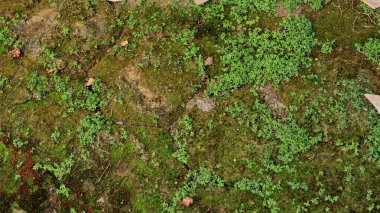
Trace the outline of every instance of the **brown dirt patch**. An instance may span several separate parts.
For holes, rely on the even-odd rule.
[[[307,9],[307,5],[300,5],[296,11],[290,11],[286,10],[283,2],[282,2],[280,3],[279,3],[278,7],[275,9],[276,11],[280,17],[286,17],[290,15],[291,16],[299,16],[303,13],[301,12]]]
[[[20,194],[29,194],[30,192],[29,188],[29,184],[27,183],[28,179],[32,179],[34,183],[35,182],[36,182],[38,178],[37,173],[33,168],[34,162],[32,159],[32,157],[29,153],[25,153],[23,157],[24,159],[21,168],[17,170],[17,173],[20,175],[23,182],[23,184],[18,190]]]
[[[25,54],[33,59],[37,59],[37,58],[43,51],[43,46],[50,40],[51,40],[53,35],[55,31],[55,27],[56,27],[58,23],[57,18],[58,13],[56,9],[52,9],[48,8],[50,9],[45,9],[40,11],[29,19],[25,23],[20,25],[20,36],[22,40],[26,41]]]
[[[123,69],[121,74],[123,79],[127,81],[130,84],[140,93],[143,98],[145,102],[144,104],[149,108],[159,108],[163,107],[166,108],[168,104],[167,105],[167,101],[165,97],[158,94],[147,87],[146,86],[144,81],[143,80],[142,74],[140,70],[133,66],[126,67],[128,68]]]
[[[212,111],[215,106],[215,102],[211,99],[208,98],[196,97],[195,100],[197,107],[204,112],[208,112]]]
[[[17,12],[24,11],[30,9],[39,3],[41,0],[0,0],[0,13],[2,16],[10,14]]]
[[[163,6],[167,6],[174,2],[178,2],[182,4],[194,4],[194,0],[178,0],[180,1],[172,0],[150,0],[149,2],[153,3],[157,3],[159,5]],[[132,5],[136,5],[141,1],[137,0],[128,0],[127,3]]]
[[[132,172],[131,170],[131,166],[126,164],[125,162],[118,162],[113,168],[111,172],[112,176],[119,179],[123,179],[127,177],[130,181],[134,181],[135,180],[135,176]]]
[[[270,84],[269,84],[259,88],[257,89],[262,93],[262,97],[268,105],[272,110],[274,114],[281,118],[285,117],[286,115],[285,107],[286,107],[282,100],[275,91],[272,85]]]

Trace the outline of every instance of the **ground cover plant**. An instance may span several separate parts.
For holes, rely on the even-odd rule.
[[[189,0],[129,0],[117,2],[94,0],[23,0],[0,2],[0,212],[380,212],[380,115],[363,94],[380,94],[380,10],[371,8],[358,0],[210,0],[200,6]]]

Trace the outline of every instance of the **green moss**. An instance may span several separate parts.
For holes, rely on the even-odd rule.
[[[32,41],[26,40],[22,58],[12,59],[12,53],[23,25],[7,24],[10,28],[0,32],[0,91],[0,209],[6,212],[16,207],[28,211],[44,211],[53,199],[56,212],[65,211],[146,212],[221,212],[293,212],[302,211],[361,212],[380,209],[378,179],[378,116],[372,105],[363,98],[364,93],[379,93],[380,89],[376,66],[376,50],[373,46],[378,36],[378,26],[368,18],[377,19],[377,12],[346,1],[333,1],[321,8],[324,1],[318,0],[285,1],[287,9],[296,9],[298,3],[302,2],[302,17],[278,17],[275,10],[279,1],[272,0],[258,1],[210,1],[201,6],[180,3],[165,5],[160,1],[154,4],[149,1],[112,3],[97,0],[55,1],[35,1],[3,2],[0,9],[10,20],[23,19],[27,22],[44,10],[54,8],[58,11],[51,34],[34,38],[39,45],[31,47],[39,53],[47,46],[49,50],[33,59],[29,57]],[[204,112],[196,106],[204,96],[204,89],[209,94],[224,93],[212,98],[216,106],[209,112]],[[186,195],[194,199],[194,205],[187,207],[180,203]],[[274,82],[274,90],[269,92],[257,87]],[[274,105],[284,105],[285,116],[277,114]],[[206,57],[213,57],[213,65],[204,66]],[[84,86],[89,77],[97,80],[92,86]],[[25,13],[28,17],[16,15],[16,11]],[[129,41],[125,47],[121,45],[123,41]]]

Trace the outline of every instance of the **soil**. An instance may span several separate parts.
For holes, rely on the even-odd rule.
[[[20,36],[23,40],[27,42],[25,46],[25,55],[35,60],[40,56],[43,51],[44,45],[48,43],[48,42],[52,40],[52,35],[54,35],[59,22],[58,22],[57,18],[58,12],[55,8],[49,8],[40,11],[24,23],[19,25],[20,31]]]
[[[130,66],[121,71],[121,78],[126,80],[129,83],[141,94],[144,99],[145,106],[152,109],[157,108],[166,108],[168,105],[166,99],[162,96],[153,91],[147,87],[146,88],[145,83],[142,77],[142,71],[141,71],[137,68],[133,66]]]
[[[283,102],[282,100],[276,92],[271,84],[269,84],[259,88],[258,89],[261,93],[262,97],[268,105],[272,110],[274,114],[281,118],[285,117],[286,116],[286,112],[285,108],[286,106]]]
[[[308,6],[306,5],[300,5],[297,10],[289,12],[289,11],[285,9],[284,4],[284,3],[280,2],[282,3],[279,3],[278,7],[275,9],[278,14],[280,17],[295,16],[300,16],[304,10],[307,10]]]

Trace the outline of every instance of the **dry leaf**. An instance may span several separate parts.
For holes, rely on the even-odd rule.
[[[47,69],[47,73],[51,73],[55,70],[51,68],[52,69]]]
[[[13,59],[14,58],[20,58],[21,56],[21,50],[19,48],[15,48],[12,52]]]
[[[209,66],[213,64],[214,62],[213,61],[213,57],[208,57],[205,61],[204,65],[207,66]]]
[[[86,84],[87,87],[92,86],[94,84],[95,80],[94,78],[89,78]]]
[[[185,197],[184,199],[183,197],[182,204],[188,207],[192,205],[193,205],[194,201],[193,199],[189,197]]]
[[[207,2],[209,0],[194,0],[194,3],[197,5],[201,5]]]
[[[128,45],[129,44],[128,40],[124,40],[126,41],[123,41],[119,44],[123,47],[124,47]]]

